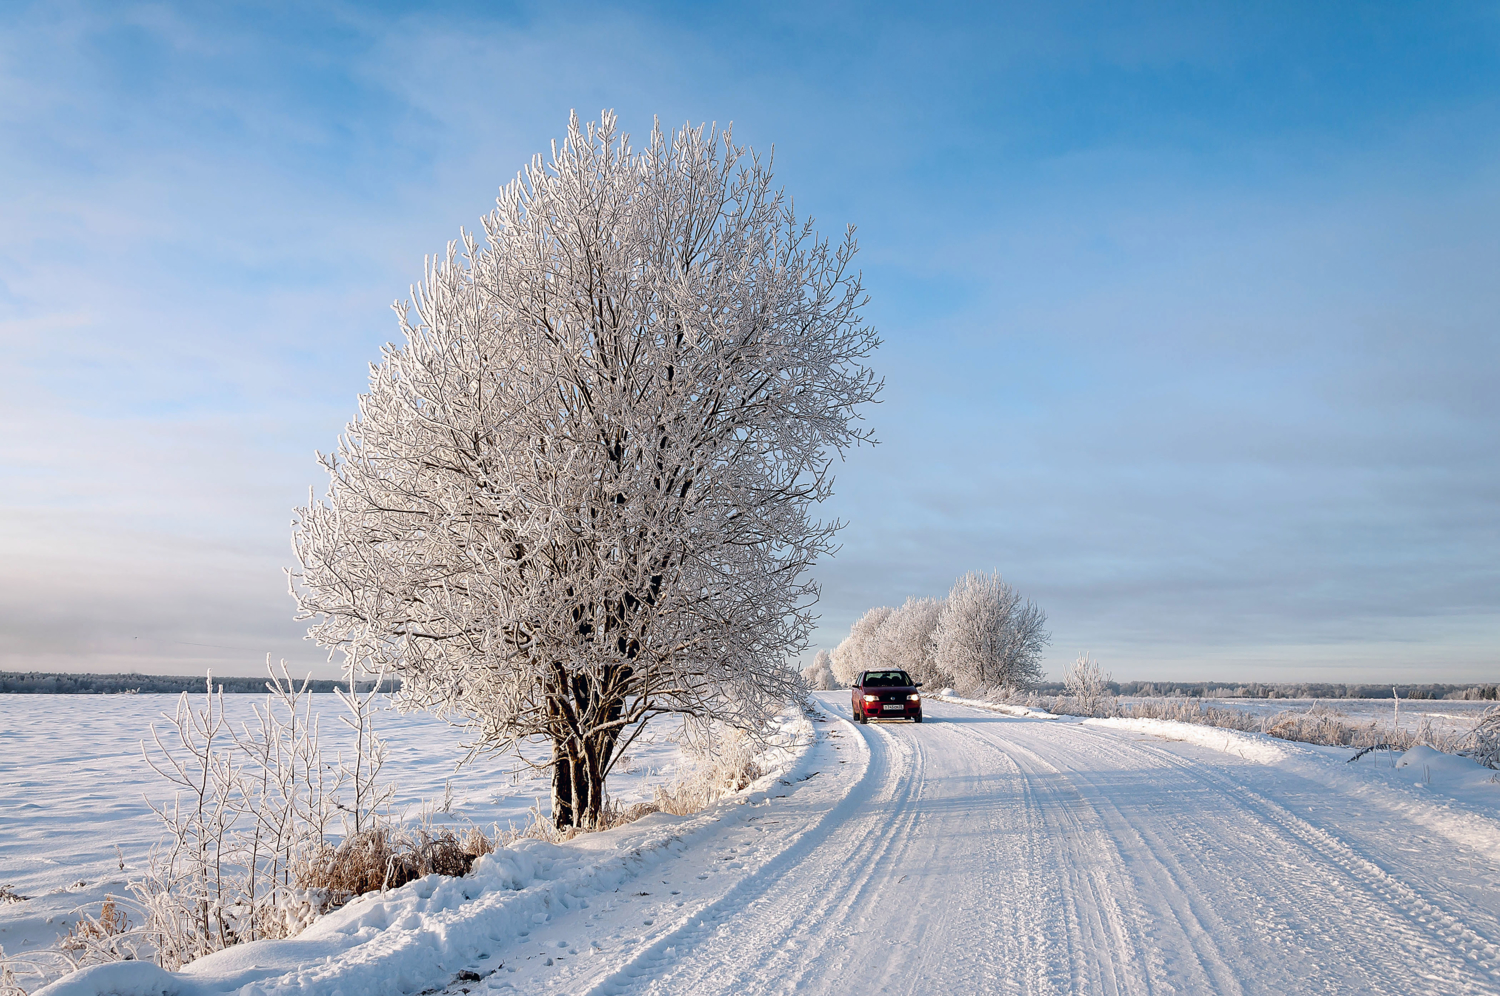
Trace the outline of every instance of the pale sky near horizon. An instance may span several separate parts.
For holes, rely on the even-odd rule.
[[[653,123],[733,122],[735,138],[774,155],[777,179],[827,234],[857,224],[885,400],[865,413],[882,443],[850,454],[826,514],[847,520],[842,552],[816,569],[824,591],[816,646],[833,647],[865,608],[943,592],[965,569],[998,570],[1049,612],[1051,673],[1087,649],[1120,679],[1472,681],[1500,679],[1500,328],[1500,14],[1493,6],[1444,4],[956,4],[290,4],[62,3],[0,4],[0,509],[0,669],[255,674],[267,652],[328,675],[286,595],[291,509],[323,484],[312,454],[331,448],[383,343],[400,335],[389,307],[420,275],[424,259],[491,208],[496,190],[564,131],[568,113],[613,108],[638,137]]]

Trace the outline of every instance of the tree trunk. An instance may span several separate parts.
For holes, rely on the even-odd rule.
[[[605,774],[617,735],[612,731],[602,731],[592,736],[580,739],[570,737],[553,743],[552,811],[554,826],[559,829],[574,827],[596,830],[605,804]]]
[[[605,777],[620,735],[620,728],[611,724],[620,717],[625,702],[619,695],[606,696],[595,678],[578,676],[563,684],[570,694],[567,700],[554,699],[549,710],[554,719],[552,726],[552,815],[555,828],[597,828],[605,803]],[[571,715],[573,722],[562,721]]]
[[[572,759],[566,751],[566,743],[554,740],[552,747],[552,776],[551,809],[554,826],[558,829],[574,826],[575,798],[573,791],[573,766]]]

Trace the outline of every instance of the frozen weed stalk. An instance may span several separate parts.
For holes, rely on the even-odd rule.
[[[2,946],[0,946],[0,996],[27,996],[26,990],[22,988],[16,973],[17,968],[24,972],[28,971],[30,964],[20,959],[8,956]]]
[[[1469,745],[1463,752],[1481,764],[1491,768],[1500,768],[1500,705],[1486,710],[1474,726],[1461,740]]]

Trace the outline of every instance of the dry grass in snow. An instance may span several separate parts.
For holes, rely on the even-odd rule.
[[[1289,741],[1316,745],[1404,750],[1423,745],[1445,753],[1469,756],[1489,767],[1500,768],[1500,707],[1489,710],[1466,732],[1439,727],[1424,715],[1413,729],[1390,720],[1350,716],[1333,704],[1316,702],[1306,709],[1289,709],[1264,717],[1195,697],[1125,700],[1100,693],[1096,687],[1085,687],[1079,694],[1048,696],[1005,690],[991,695],[993,701],[1042,710],[1055,715],[1072,715],[1085,717],[1165,720],[1266,735]]]

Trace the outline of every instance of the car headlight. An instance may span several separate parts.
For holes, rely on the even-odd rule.
[[[920,697],[918,693],[912,693],[907,696],[907,700],[910,702],[920,702]]]
[[[878,702],[878,696],[873,694],[866,694],[864,697],[864,701],[869,702]]]

